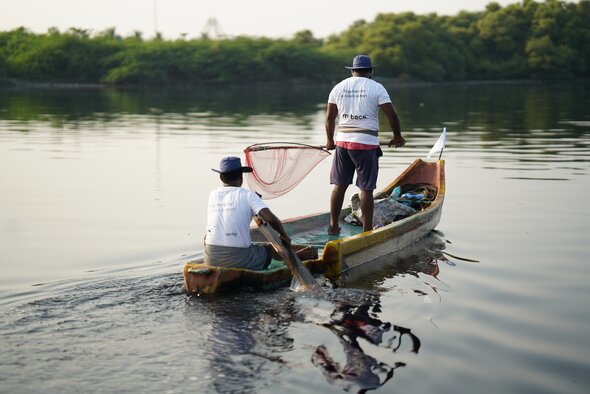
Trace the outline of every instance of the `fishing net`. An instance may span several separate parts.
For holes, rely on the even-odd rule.
[[[311,170],[331,153],[320,147],[294,143],[273,142],[251,145],[244,150],[246,165],[253,168],[253,172],[244,174],[250,189],[260,194],[263,199],[272,199],[280,196],[288,192],[297,186]]]

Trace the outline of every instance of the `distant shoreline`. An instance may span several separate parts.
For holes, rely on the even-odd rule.
[[[97,89],[109,87],[110,86],[106,84],[94,83],[86,83],[64,82],[40,82],[28,81],[13,79],[6,79],[0,82],[0,89],[23,88],[34,88],[45,89],[49,88],[64,89]]]
[[[0,90],[16,90],[25,89],[40,90],[47,89],[66,90],[70,89],[75,90],[83,90],[87,89],[96,90],[104,89],[127,90],[143,89],[150,90],[154,89],[185,90],[195,87],[212,86],[218,87],[231,86],[272,86],[297,84],[303,86],[307,84],[319,84],[329,86],[337,83],[341,80],[327,81],[297,80],[273,81],[257,81],[240,83],[230,82],[195,83],[187,84],[176,83],[166,84],[116,84],[94,83],[62,82],[41,82],[12,79],[6,79],[0,82]],[[518,79],[484,80],[442,81],[422,81],[400,80],[393,78],[375,78],[375,80],[383,84],[409,87],[416,86],[431,86],[490,85],[527,84],[533,84],[590,81],[590,79],[585,78],[543,79]]]

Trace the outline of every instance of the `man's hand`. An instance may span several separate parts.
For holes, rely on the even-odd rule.
[[[394,136],[393,140],[392,138],[388,145],[390,147],[399,147],[404,146],[406,142],[403,136],[399,135],[400,136]]]

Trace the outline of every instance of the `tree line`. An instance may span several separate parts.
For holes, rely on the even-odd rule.
[[[404,80],[443,81],[548,78],[588,78],[590,72],[590,0],[571,2],[555,0],[536,1],[526,0],[503,7],[492,1],[480,12],[461,12],[451,17],[433,14],[419,15],[411,12],[379,14],[371,23],[360,19],[341,33],[323,39],[317,38],[308,30],[301,31],[288,39],[243,36],[215,40],[205,36],[194,39],[165,40],[160,35],[145,40],[139,32],[122,38],[113,28],[95,34],[86,29],[72,28],[63,32],[51,27],[45,34],[36,34],[23,27],[0,33],[0,79],[14,79],[27,81],[119,84],[180,84],[302,80],[333,81],[345,76],[347,71],[343,67],[358,53],[369,54],[378,66],[375,73],[381,77]]]

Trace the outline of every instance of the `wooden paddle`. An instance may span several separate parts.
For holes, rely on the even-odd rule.
[[[257,216],[253,216],[255,221],[262,233],[268,240],[277,253],[279,254],[284,261],[291,272],[293,278],[297,280],[300,285],[307,289],[315,290],[319,290],[320,287],[310,272],[303,264],[291,247],[284,244],[280,238],[279,233]]]

